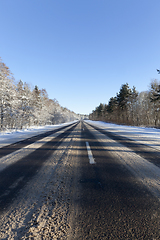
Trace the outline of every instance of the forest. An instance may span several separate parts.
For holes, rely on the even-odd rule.
[[[89,116],[90,120],[97,120],[104,121],[112,123],[129,125],[136,126],[160,127],[160,81],[156,80],[152,80],[147,91],[138,92],[135,87],[131,88],[129,87],[128,83],[122,85],[119,91],[115,96],[110,98],[107,104],[100,103],[100,105],[95,108]]]
[[[39,89],[38,86],[33,87],[33,90],[27,83],[20,80],[16,83],[12,73],[5,63],[3,63],[0,57],[0,131],[4,131],[8,129],[20,129],[32,126],[48,125],[61,123],[65,122],[72,121],[78,118],[78,115],[68,109],[61,106],[56,99],[49,99],[46,89]]]

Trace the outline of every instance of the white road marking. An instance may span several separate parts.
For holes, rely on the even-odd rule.
[[[87,151],[88,153],[89,163],[92,164],[96,164],[96,162],[94,160],[91,149],[88,142],[86,142]]]

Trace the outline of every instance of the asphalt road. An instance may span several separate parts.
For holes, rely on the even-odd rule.
[[[0,174],[0,213],[7,209],[13,201],[14,198],[18,196],[18,193],[25,185],[38,171],[42,167],[44,163],[54,152],[60,145],[62,140],[68,136],[73,130],[77,124],[71,124],[71,127],[66,131],[55,138],[52,139],[30,154],[26,156],[21,159],[3,170]],[[66,128],[66,126],[56,130],[50,131],[28,139],[7,146],[0,149],[1,155],[5,156],[30,144],[31,144],[52,134]]]
[[[87,128],[89,124],[82,124],[80,167],[80,186],[81,190],[77,199],[78,203],[77,203],[79,210],[75,223],[75,239],[160,239],[160,205],[159,200],[150,193],[146,187],[141,184],[127,169],[123,167],[119,161],[111,155],[109,151],[105,151],[100,142],[98,142],[93,133]],[[86,149],[86,141],[89,142],[96,164],[89,164],[88,155]],[[136,151],[146,154],[144,150],[143,152],[141,144],[138,151],[138,143],[136,146]],[[119,139],[114,136],[114,139],[120,141]],[[125,138],[125,143],[128,141]]]
[[[41,190],[46,191],[45,196],[48,200],[48,208],[53,213],[47,214],[50,216],[54,213],[59,221],[58,223],[54,220],[46,224],[45,229],[50,229],[50,234],[41,236],[43,231],[38,230],[38,224],[33,218],[37,209],[33,210],[34,214],[25,223],[28,227],[29,231],[28,235],[25,235],[25,226],[19,235],[14,235],[16,230],[10,228],[10,236],[14,239],[28,239],[35,223],[35,231],[31,239],[92,239],[160,239],[160,203],[159,198],[154,195],[150,191],[135,175],[124,166],[114,154],[117,150],[106,150],[103,143],[97,138],[96,132],[101,132],[115,141],[124,145],[131,156],[133,152],[159,167],[160,153],[144,145],[136,143],[126,138],[111,134],[100,129],[90,127],[90,125],[84,122],[78,122],[65,131],[57,137],[46,143],[29,155],[8,167],[0,173],[0,207],[1,221],[3,221],[3,215],[13,206],[13,199],[21,198],[20,191],[37,174],[38,170],[43,168],[52,155],[55,162],[54,156],[60,152],[62,148],[66,149],[65,154],[61,155],[57,161],[58,168],[52,174],[50,178],[52,183],[48,187],[50,186],[50,196],[46,189]],[[66,210],[60,214],[59,209],[65,204]],[[58,233],[62,231],[62,221],[65,235]],[[122,158],[127,156],[125,152],[121,152]],[[19,143],[20,149],[24,144]],[[53,223],[59,225],[55,225],[50,228]],[[4,237],[0,239],[10,239]],[[39,203],[39,209],[42,208]],[[40,235],[34,235],[35,233]]]

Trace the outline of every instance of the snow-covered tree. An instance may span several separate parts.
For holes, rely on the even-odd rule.
[[[6,119],[10,119],[12,115],[12,107],[14,95],[13,82],[13,76],[10,71],[8,67],[3,63],[1,59],[0,60],[0,124],[1,130],[5,128],[6,128],[9,123]]]
[[[4,64],[0,57],[0,130],[8,128],[22,128],[27,127],[33,125],[41,125],[61,123],[67,121],[71,121],[77,119],[77,115],[69,110],[61,106],[56,99],[49,99],[47,92],[45,89],[40,90],[37,85],[33,88],[35,89],[31,89],[29,85],[21,80],[16,84],[15,83],[13,76],[8,67]]]
[[[151,103],[153,107],[154,111],[153,115],[154,115],[155,126],[157,126],[158,123],[159,125],[159,120],[160,104],[160,82],[159,82],[155,79],[156,80],[152,80],[150,84],[150,91],[149,91]]]

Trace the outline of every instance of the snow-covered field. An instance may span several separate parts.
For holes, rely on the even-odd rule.
[[[151,128],[143,127],[128,126],[124,125],[119,125],[110,123],[106,123],[101,121],[93,121],[87,120],[86,122],[90,123],[95,126],[99,127],[107,131],[115,133],[115,134],[123,136],[143,144],[145,144],[156,149],[160,150],[160,129]]]

